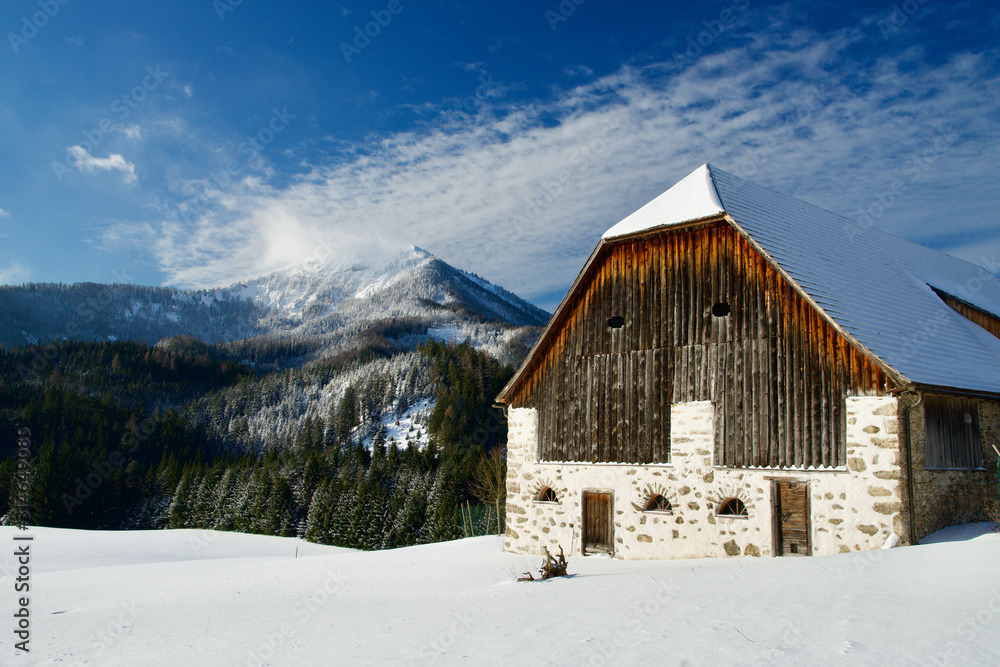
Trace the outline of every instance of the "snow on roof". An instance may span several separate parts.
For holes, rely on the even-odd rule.
[[[709,167],[706,163],[700,167],[662,194],[605,232],[603,239],[630,234],[656,227],[682,223],[723,213],[723,207],[711,178]]]
[[[654,200],[607,231],[603,238],[618,237],[665,225],[677,225],[724,211],[839,325],[865,347],[911,382],[923,385],[1000,393],[1000,340],[952,309],[930,288],[934,287],[1000,317],[1000,281],[986,269],[874,229],[794,198],[771,191],[706,164]]]

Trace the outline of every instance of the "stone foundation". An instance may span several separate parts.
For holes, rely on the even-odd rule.
[[[809,483],[811,552],[818,555],[880,548],[891,533],[903,534],[904,489],[901,485],[898,408],[895,397],[847,398],[847,468],[831,470],[730,469],[714,466],[713,405],[709,402],[674,404],[671,409],[671,463],[667,465],[573,464],[538,463],[537,411],[526,408],[511,408],[508,417],[507,551],[540,554],[545,547],[555,551],[561,546],[567,555],[582,555],[581,506],[583,490],[611,491],[614,504],[614,556],[626,559],[652,559],[774,555],[772,520],[772,480],[787,479]],[[738,497],[748,509],[748,517],[718,516],[719,506],[730,497]],[[672,505],[670,513],[642,511],[652,494],[662,494]],[[555,490],[558,500],[554,503],[535,500],[545,486]]]
[[[923,403],[910,412],[911,455],[914,469],[914,501],[915,527],[918,540],[938,530],[952,525],[984,520],[984,501],[987,493],[996,493],[996,469],[997,455],[989,443],[1000,443],[1000,401],[979,401],[979,412],[983,468],[978,470],[926,470],[925,465],[925,425]],[[917,402],[916,396],[908,394],[901,398],[898,410],[899,424],[905,424],[905,408]],[[905,466],[901,483],[906,484]]]

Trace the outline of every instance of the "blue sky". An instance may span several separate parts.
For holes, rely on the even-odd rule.
[[[96,281],[196,287],[224,284],[323,253],[358,254],[375,245],[414,244],[552,310],[605,230],[704,162],[975,263],[995,266],[1000,252],[1000,9],[994,2],[767,3],[749,0],[710,3],[632,2],[628,0],[289,2],[255,0],[137,3],[72,0],[7,0],[0,16],[0,283]]]

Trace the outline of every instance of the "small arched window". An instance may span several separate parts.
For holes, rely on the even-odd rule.
[[[669,501],[661,494],[656,494],[649,498],[644,511],[649,512],[672,512],[672,507]]]
[[[717,513],[717,514],[723,516],[748,517],[748,512],[744,503],[739,498],[733,497],[722,502]]]
[[[538,493],[537,500],[541,502],[550,502],[554,503],[558,502],[558,498],[554,490],[550,487],[545,487]]]

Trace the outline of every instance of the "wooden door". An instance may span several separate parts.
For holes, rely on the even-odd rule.
[[[772,488],[774,515],[774,536],[775,554],[782,556],[806,556],[811,554],[810,527],[810,515],[808,482],[774,480]]]
[[[601,492],[585,491],[583,495],[583,553],[602,553],[613,554],[613,497],[611,492]]]

